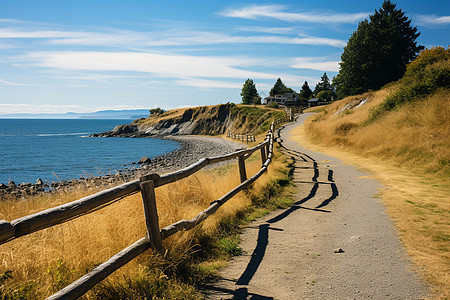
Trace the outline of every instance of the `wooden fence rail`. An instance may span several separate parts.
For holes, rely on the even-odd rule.
[[[244,142],[248,143],[257,141],[254,134],[241,134],[243,135],[236,134],[230,131],[229,133],[228,131],[227,137]]]
[[[52,208],[8,222],[0,219],[0,244],[5,243],[13,239],[59,224],[66,222],[78,217],[97,210],[136,192],[141,192],[147,229],[147,235],[121,251],[85,275],[48,298],[49,299],[77,299],[115,271],[151,247],[157,250],[163,250],[162,240],[182,230],[187,230],[193,228],[211,215],[222,205],[239,192],[247,188],[266,171],[272,159],[273,152],[274,132],[279,125],[287,121],[287,117],[273,121],[265,141],[251,148],[241,150],[221,156],[201,159],[196,163],[178,171],[164,175],[152,174],[144,176],[137,180],[131,181],[69,203]],[[160,230],[158,218],[154,188],[182,179],[193,174],[208,165],[237,158],[238,162],[241,184],[218,199],[212,202],[209,207],[190,220],[181,220]],[[261,153],[262,168],[255,174],[248,179],[245,168],[245,160],[258,149]]]

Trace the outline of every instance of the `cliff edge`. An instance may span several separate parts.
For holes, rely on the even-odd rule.
[[[250,133],[257,134],[267,130],[271,121],[284,115],[284,111],[257,106],[237,105],[232,103],[225,104],[172,110],[145,118],[134,120],[132,124],[118,125],[113,130],[102,133],[91,135],[95,137],[136,137],[180,135],[222,135],[229,131],[239,134]]]

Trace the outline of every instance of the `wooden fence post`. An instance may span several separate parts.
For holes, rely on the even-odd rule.
[[[238,159],[239,171],[240,175],[241,183],[247,180],[247,176],[245,167],[245,163],[244,156],[239,156]]]
[[[266,157],[265,147],[263,147],[265,146],[261,147],[260,152],[261,150],[261,156],[262,164],[264,164],[267,158]]]
[[[150,174],[140,178],[140,186],[143,202],[144,211],[148,237],[153,247],[158,250],[162,250],[163,249],[161,236],[160,232],[159,221],[157,211],[156,200],[154,186],[154,181],[159,180],[159,174]]]

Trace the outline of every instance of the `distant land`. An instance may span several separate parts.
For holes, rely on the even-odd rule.
[[[6,114],[0,114],[0,119],[136,119],[149,116],[149,109],[137,109],[135,110],[106,110],[89,113],[76,113],[70,112],[62,114],[49,114],[45,113],[35,114],[28,113]]]

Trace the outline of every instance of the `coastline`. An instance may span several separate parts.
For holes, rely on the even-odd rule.
[[[96,176],[92,176],[75,179],[63,180],[50,183],[45,183],[38,179],[37,183],[25,183],[17,184],[13,182],[6,184],[0,183],[0,198],[20,198],[29,195],[35,195],[40,193],[53,192],[61,190],[73,188],[77,186],[91,184],[99,186],[112,184],[115,182],[120,182],[134,180],[145,174],[156,173],[160,175],[178,170],[186,167],[196,162],[201,158],[217,156],[233,152],[246,146],[243,144],[215,136],[176,135],[178,136],[148,136],[144,138],[154,138],[172,140],[180,144],[174,151],[152,158],[145,163],[131,162],[115,173]]]

